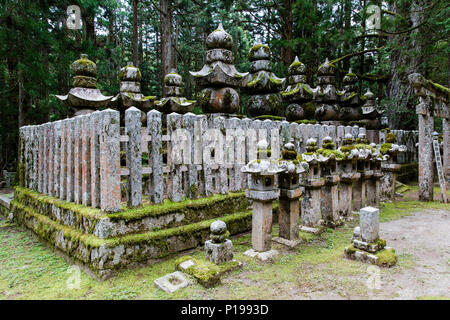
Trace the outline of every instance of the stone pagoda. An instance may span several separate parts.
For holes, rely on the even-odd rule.
[[[242,85],[244,90],[250,94],[247,109],[248,113],[253,117],[263,115],[282,116],[283,114],[281,97],[280,93],[284,79],[279,78],[272,72],[271,57],[271,51],[268,45],[260,44],[255,44],[250,50],[248,56],[250,63],[250,74],[245,77]]]
[[[104,96],[97,87],[97,69],[96,65],[93,61],[89,60],[87,54],[82,54],[80,59],[73,62],[72,65],[72,70],[74,71],[75,75],[73,79],[73,88],[71,88],[68,94],[64,96],[59,95],[55,95],[57,99],[70,108],[70,110],[73,116],[88,114],[93,112],[98,109],[107,107],[110,102],[113,98],[113,96]]]
[[[192,111],[195,105],[196,101],[186,99],[183,95],[183,80],[181,76],[177,73],[175,69],[172,69],[170,73],[165,76],[164,80],[166,87],[166,96],[160,100],[155,102],[156,109],[164,113],[168,114],[174,112],[181,114],[187,113]]]
[[[368,89],[364,96],[365,103],[362,107],[362,119],[359,121],[363,122],[367,130],[375,130],[380,129],[381,122],[380,117],[383,113],[383,111],[379,110],[376,105],[375,96],[372,92]]]
[[[347,121],[357,121],[361,119],[362,112],[361,109],[362,100],[361,100],[356,83],[358,82],[358,78],[356,74],[352,72],[352,70],[350,67],[349,73],[344,76],[343,81],[344,86],[342,91],[338,92],[341,107],[340,114],[340,120]]]
[[[112,99],[112,102],[116,104],[116,107],[120,112],[123,118],[125,110],[132,106],[137,108],[143,113],[143,117],[145,117],[146,113],[152,109],[155,101],[156,97],[152,96],[144,96],[141,92],[141,71],[136,67],[132,65],[132,62],[128,62],[126,66],[121,69],[119,74],[120,86],[120,92],[117,96]]]
[[[335,67],[327,58],[325,62],[318,69],[317,77],[318,81],[318,86],[315,90],[317,91],[315,99],[316,107],[315,114],[315,118],[320,121],[326,121],[331,123],[329,124],[337,124],[336,121],[339,120],[339,111],[338,98],[336,86],[335,73]]]
[[[288,71],[287,85],[281,93],[283,100],[288,103],[286,110],[286,117],[288,121],[296,121],[306,119],[313,119],[315,112],[315,105],[311,100],[313,99],[314,93],[313,89],[307,84],[306,67],[296,56],[294,62],[289,66]]]
[[[220,23],[217,29],[207,36],[206,43],[207,48],[206,57],[206,63],[200,71],[196,72],[189,71],[196,85],[202,88],[201,95],[200,105],[205,113],[215,113],[232,114],[238,111],[240,100],[237,89],[241,87],[243,78],[249,74],[238,72],[233,64],[233,56],[232,52],[233,42],[232,36],[223,29],[222,23]]]

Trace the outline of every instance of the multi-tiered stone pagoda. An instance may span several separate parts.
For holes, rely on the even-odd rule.
[[[383,112],[377,108],[375,99],[375,95],[369,89],[364,95],[365,103],[362,107],[362,118],[361,122],[363,122],[366,127],[366,129],[370,130],[374,130],[379,129],[381,124],[380,117]]]
[[[206,57],[206,63],[200,71],[196,72],[189,71],[196,84],[202,88],[200,104],[204,112],[209,113],[225,113],[232,114],[238,111],[240,100],[237,90],[241,85],[243,78],[249,74],[238,72],[233,64],[233,56],[232,52],[233,42],[232,36],[223,29],[222,23],[220,23],[217,29],[207,36],[206,43],[207,48]]]
[[[97,69],[96,65],[93,61],[89,60],[87,54],[82,54],[80,59],[73,62],[72,65],[72,70],[74,71],[75,75],[73,79],[73,88],[71,88],[68,94],[63,96],[59,95],[54,96],[65,105],[69,107],[74,116],[91,113],[100,108],[107,107],[113,97],[114,96],[104,96],[97,87]]]
[[[279,78],[272,72],[271,57],[271,51],[268,45],[261,44],[255,44],[250,50],[248,56],[250,63],[250,73],[243,81],[243,86],[244,90],[251,94],[248,102],[247,111],[251,116],[270,115],[280,116],[283,115],[281,95],[279,93],[282,87],[284,79]]]
[[[328,57],[325,62],[318,69],[318,88],[316,88],[317,91],[315,99],[316,106],[315,115],[316,119],[322,121],[334,121],[338,120],[339,116],[339,106],[337,103],[338,96],[337,93],[335,75],[335,67],[333,63],[329,62]]]
[[[287,85],[281,93],[282,97],[285,102],[289,103],[286,109],[286,117],[288,121],[294,121],[306,119],[313,119],[315,112],[315,105],[311,101],[314,95],[313,89],[307,84],[306,67],[296,56],[294,62],[289,66],[288,71]]]
[[[166,87],[166,96],[160,100],[155,102],[156,108],[160,111],[167,114],[174,112],[182,114],[192,111],[196,102],[197,101],[189,100],[181,95],[183,95],[183,81],[182,76],[177,73],[175,69],[173,69],[165,76],[164,80]]]
[[[358,82],[358,78],[356,74],[352,72],[352,70],[350,67],[349,73],[344,76],[343,81],[344,86],[342,91],[338,92],[340,100],[341,107],[340,114],[340,120],[347,121],[356,121],[360,120],[362,115],[361,108],[362,101],[360,97],[356,83]]]
[[[120,86],[120,93],[111,101],[116,103],[117,108],[121,113],[124,113],[126,109],[133,106],[139,109],[144,113],[146,113],[151,110],[154,104],[156,97],[152,96],[144,96],[141,92],[141,71],[136,67],[132,65],[132,62],[128,62],[126,66],[121,69],[119,74]]]

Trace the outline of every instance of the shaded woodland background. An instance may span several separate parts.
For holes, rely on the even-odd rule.
[[[240,72],[248,71],[247,52],[255,42],[267,43],[272,47],[274,72],[281,77],[286,76],[287,67],[296,56],[309,67],[310,84],[315,85],[314,72],[327,56],[331,60],[341,57],[346,57],[337,63],[339,84],[350,67],[361,77],[360,88],[363,92],[369,87],[377,95],[379,103],[386,111],[391,128],[411,130],[416,129],[415,101],[406,76],[412,72],[418,72],[435,82],[449,86],[449,51],[450,8],[448,1],[410,0],[371,1],[365,0],[255,0],[251,1],[183,0],[32,0],[0,0],[0,169],[14,170],[17,151],[18,129],[22,125],[42,123],[68,117],[66,109],[52,94],[66,94],[72,85],[70,64],[84,52],[97,63],[99,87],[103,94],[114,95],[119,92],[118,71],[130,60],[142,71],[142,92],[146,95],[163,96],[162,77],[174,66],[183,77],[185,97],[195,100],[198,93],[189,77],[188,70],[199,70],[203,64],[206,37],[222,20],[226,30],[233,36],[235,63]],[[366,7],[369,3],[383,7],[381,30],[368,34],[365,27]],[[66,10],[69,5],[78,5],[81,9],[83,28],[79,30],[69,30],[66,26]],[[245,113],[246,97],[242,95],[241,110]]]

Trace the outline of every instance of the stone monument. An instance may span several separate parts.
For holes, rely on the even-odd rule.
[[[186,99],[183,95],[183,80],[181,76],[177,73],[175,69],[173,69],[165,76],[164,80],[166,87],[166,96],[160,100],[155,102],[156,109],[166,114],[174,112],[181,114],[192,112],[196,101]]]
[[[210,228],[211,233],[210,240],[205,241],[205,259],[212,262],[218,264],[229,261],[233,261],[233,246],[231,240],[227,239],[228,233],[226,223],[220,220],[218,220],[211,223]]]
[[[200,101],[200,105],[205,113],[216,113],[233,114],[238,111],[240,100],[239,95],[236,89],[241,87],[243,78],[249,74],[238,72],[233,64],[233,53],[232,55],[233,41],[231,35],[226,32],[220,22],[217,29],[210,34],[206,39],[207,52],[206,53],[206,63],[200,71],[196,72],[190,71],[196,85],[202,88]]]
[[[335,67],[333,63],[329,62],[328,57],[325,62],[318,69],[318,73],[317,77],[318,81],[318,87],[315,89],[316,93],[315,102],[316,106],[315,115],[316,119],[320,121],[326,121],[332,124],[337,124],[336,121],[339,120],[339,106],[337,103],[338,98],[336,86],[335,73]]]

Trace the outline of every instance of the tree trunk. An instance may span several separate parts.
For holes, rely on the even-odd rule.
[[[161,76],[164,78],[165,75],[170,72],[172,57],[172,23],[171,0],[160,0],[160,10],[161,40],[161,64],[162,70]],[[162,95],[165,96],[166,91],[164,81],[162,81]]]
[[[133,65],[137,67],[138,67],[138,4],[139,0],[133,0],[133,10],[132,35],[132,49]]]
[[[284,36],[284,40],[288,40],[288,45],[283,47],[281,51],[282,60],[285,66],[289,66],[293,60],[292,37],[293,39],[293,25],[292,4],[292,0],[283,0],[283,4],[282,21],[283,21],[282,28],[282,33]]]

